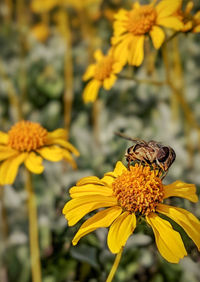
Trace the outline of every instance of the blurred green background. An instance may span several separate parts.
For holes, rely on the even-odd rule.
[[[39,123],[50,131],[59,128],[67,128],[69,132],[69,140],[80,152],[80,156],[77,160],[78,170],[73,171],[67,163],[53,163],[45,162],[45,172],[41,175],[34,175],[33,179],[37,201],[43,282],[105,281],[114,260],[114,255],[109,252],[106,242],[107,229],[100,229],[84,237],[75,248],[71,246],[71,241],[80,224],[68,229],[67,222],[62,214],[62,208],[69,199],[68,189],[82,177],[92,175],[102,177],[105,172],[111,171],[118,160],[124,160],[125,149],[133,144],[114,135],[116,131],[124,131],[127,135],[147,140],[156,140],[173,147],[177,156],[176,160],[164,181],[165,184],[178,180],[196,184],[199,195],[200,179],[200,129],[192,125],[176,97],[169,88],[123,79],[119,79],[110,91],[100,90],[99,98],[94,104],[84,105],[82,99],[83,84],[82,77],[87,67],[93,60],[93,53],[98,47],[105,51],[109,48],[114,13],[121,8],[131,8],[132,0],[102,0],[46,1],[10,0],[1,0],[0,5],[0,131],[7,131],[20,117]],[[128,241],[114,281],[142,281],[161,282],[168,281],[195,282],[200,281],[200,255],[195,245],[177,225],[173,224],[174,228],[180,231],[189,255],[177,265],[168,263],[158,254],[151,229],[144,225],[138,227]],[[0,282],[24,282],[31,281],[28,227],[27,196],[24,187],[24,172],[22,167],[14,185],[1,188],[0,219]],[[169,46],[169,56],[176,65],[170,70],[175,83],[181,84],[185,101],[200,126],[200,34],[188,34],[179,34]],[[165,73],[162,62],[161,52],[148,51],[142,66],[134,70],[134,75],[139,79],[146,78],[161,81],[165,79]],[[193,204],[186,200],[172,199],[171,203],[190,210],[200,219],[200,203]],[[128,67],[123,74],[133,75],[133,67]],[[194,1],[196,11],[200,9],[200,1]],[[140,1],[140,3],[149,3],[149,1]]]

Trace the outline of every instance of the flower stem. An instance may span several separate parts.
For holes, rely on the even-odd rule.
[[[40,252],[39,249],[38,234],[37,213],[36,200],[35,195],[33,189],[32,181],[32,177],[31,173],[27,170],[26,171],[27,176],[26,183],[26,190],[28,194],[28,205],[29,223],[29,227],[30,247],[31,262],[32,276],[32,281],[35,282],[42,282],[41,275]]]
[[[115,274],[117,270],[121,257],[123,250],[123,248],[121,248],[120,252],[116,255],[115,260],[112,267],[110,272],[107,278],[106,282],[110,282],[112,281]]]

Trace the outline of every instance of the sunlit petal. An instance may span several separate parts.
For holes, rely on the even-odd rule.
[[[44,168],[42,164],[42,160],[44,160],[39,156],[34,153],[35,152],[30,152],[32,153],[29,153],[24,163],[27,168],[27,169],[36,174],[41,174],[43,172]]]
[[[116,218],[121,214],[122,210],[120,207],[116,206],[117,207],[112,207],[105,210],[99,212],[89,219],[83,223],[78,231],[72,241],[73,245],[76,245],[81,238],[87,234],[97,229],[98,228],[105,227],[109,227]]]

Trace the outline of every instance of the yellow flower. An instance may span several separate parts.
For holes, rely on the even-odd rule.
[[[72,157],[71,153],[74,153],[78,157],[79,153],[72,144],[66,141],[66,130],[62,129],[58,129],[52,132],[49,132],[38,123],[27,121],[21,121],[17,123],[6,133],[0,131],[0,184],[3,185],[8,184],[12,184],[15,180],[18,170],[19,166],[24,163],[27,169],[36,174],[42,173],[44,169],[42,162],[43,158],[53,162],[59,161],[63,159],[69,162],[72,166],[72,167],[76,168],[76,164]]]
[[[51,10],[60,3],[60,0],[32,0],[31,5],[31,10],[35,13],[43,13],[47,12]]]
[[[159,49],[165,39],[165,35],[163,30],[160,26],[171,28],[175,30],[180,30],[183,25],[181,21],[174,15],[173,15],[177,10],[182,0],[163,0],[156,5],[154,5],[155,1],[148,5],[140,5],[137,1],[133,6],[132,10],[128,11],[122,8],[115,16],[114,29],[114,35],[112,39],[112,45],[116,46],[115,49],[115,53],[116,57],[121,59],[125,63],[127,62],[132,65],[138,66],[142,63],[144,56],[144,43],[145,35],[150,35],[154,46],[157,49]]]
[[[152,170],[147,166],[137,165],[131,166],[129,171],[121,162],[118,162],[113,172],[106,173],[102,179],[92,176],[81,179],[75,186],[70,189],[70,196],[73,198],[63,207],[63,213],[68,221],[68,225],[72,226],[78,222],[86,214],[99,208],[108,208],[98,212],[83,223],[73,239],[72,243],[75,246],[82,237],[98,228],[105,227],[110,227],[107,239],[108,247],[112,253],[118,253],[125,244],[129,237],[133,232],[136,226],[137,217],[143,217],[153,230],[157,247],[161,255],[168,261],[174,263],[178,263],[180,259],[187,255],[183,242],[179,233],[173,229],[170,223],[166,220],[160,217],[159,214],[163,214],[180,225],[197,246],[200,250],[200,221],[191,213],[183,209],[163,204],[163,199],[174,196],[185,198],[193,202],[198,202],[195,185],[177,181],[169,185],[163,185],[158,173],[158,171]]]
[[[85,103],[92,102],[94,102],[97,98],[98,92],[101,86],[103,86],[105,90],[110,90],[117,78],[116,74],[120,72],[123,66],[122,65],[117,59],[113,57],[113,53],[111,48],[106,56],[104,56],[101,51],[102,50],[98,50],[94,53],[94,57],[97,63],[89,65],[83,77],[84,82],[85,81],[91,79],[87,85],[86,86],[83,93],[83,99]]]
[[[191,13],[192,7],[193,9],[194,3],[191,1],[189,1],[186,6],[185,10],[183,11],[181,8],[182,5],[180,5],[180,6],[175,14],[183,23],[183,27],[181,31],[185,32],[189,32],[190,31],[194,33],[199,33],[200,31],[200,11],[199,11],[193,15]]]
[[[31,32],[34,37],[39,41],[43,42],[46,41],[47,37],[48,39],[49,33],[50,33],[49,28],[46,24],[40,23],[38,24],[36,24],[33,28],[32,26]]]

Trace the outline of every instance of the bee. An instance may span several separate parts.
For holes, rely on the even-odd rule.
[[[160,143],[153,140],[146,142],[146,141],[134,138],[127,137],[127,136],[119,132],[115,134],[117,135],[131,141],[135,142],[135,144],[127,149],[125,156],[128,163],[128,168],[130,168],[130,163],[133,162],[137,161],[143,164],[147,164],[153,166],[153,168],[158,168],[163,174],[162,178],[164,178],[166,175],[170,166],[171,166],[174,161],[176,157],[175,151],[169,146],[163,145]]]

